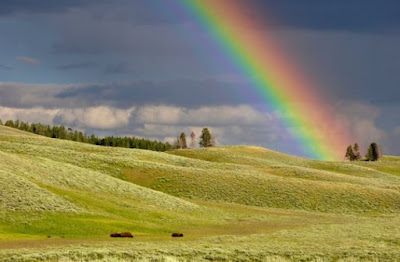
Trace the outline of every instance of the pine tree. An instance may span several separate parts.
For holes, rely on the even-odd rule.
[[[367,151],[367,152],[365,156],[366,160],[370,161],[374,161],[373,160],[372,148],[370,144]]]
[[[350,161],[354,161],[355,156],[351,145],[349,145],[346,150],[345,158],[346,158]]]
[[[378,161],[381,157],[381,153],[379,147],[376,142],[372,142],[374,143],[371,143],[368,149],[367,155],[366,156],[367,160],[372,161]]]
[[[359,160],[361,159],[361,155],[359,150],[359,146],[358,143],[355,143],[353,149],[354,156],[354,160],[358,161]]]
[[[5,122],[5,126],[12,127],[14,127],[14,121],[10,120],[9,120]]]
[[[191,138],[191,145],[190,143],[191,148],[194,148],[196,145],[196,136],[194,132],[195,131],[192,131],[190,136]]]
[[[179,149],[183,147],[181,147],[181,142],[179,137],[177,137],[176,142],[175,140],[174,147],[175,149]]]
[[[15,120],[17,121],[8,120],[4,125],[26,131],[36,134],[53,138],[58,139],[72,140],[85,143],[89,143],[102,146],[125,147],[145,149],[155,150],[160,151],[165,151],[171,149],[171,145],[168,143],[163,143],[159,141],[153,141],[146,139],[140,139],[133,137],[113,137],[111,136],[101,139],[97,137],[93,134],[89,136],[82,132],[74,130],[70,128],[65,128],[63,125],[50,127],[52,126],[36,123],[29,124],[22,121]]]
[[[211,147],[212,145],[212,136],[208,128],[203,128],[202,131],[202,133],[200,137],[200,141],[199,143],[200,147]]]
[[[183,147],[183,149],[187,148],[186,136],[184,132],[183,131],[180,135],[179,139],[180,141],[180,145],[182,149]]]

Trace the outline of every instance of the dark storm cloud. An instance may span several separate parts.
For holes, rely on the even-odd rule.
[[[396,0],[340,0],[332,1],[310,0],[284,0],[280,1],[272,0],[253,0],[245,2],[248,9],[242,11],[248,13],[249,17],[257,21],[261,24],[290,27],[329,30],[372,31],[385,31],[398,28],[400,24],[400,2]],[[87,9],[93,17],[99,20],[123,21],[135,24],[166,24],[187,22],[191,18],[184,15],[175,1],[148,0],[144,1],[134,0],[130,1],[124,0],[117,0],[111,1],[101,0],[3,0],[0,3],[0,15],[8,15],[16,13],[47,13],[66,12],[74,8]]]
[[[135,71],[129,64],[122,62],[120,63],[107,65],[104,71],[105,74],[112,74],[110,75],[117,74],[131,74],[135,72]]]
[[[400,36],[396,34],[362,34],[351,32],[328,32],[309,30],[285,30],[271,35],[273,39],[277,39],[280,45],[285,51],[284,56],[293,62],[293,66],[301,71],[303,76],[311,80],[325,97],[331,101],[336,101],[344,99],[363,101],[377,105],[396,104],[400,99],[400,54],[397,50],[400,43]]]
[[[99,67],[97,66],[99,65],[93,62],[82,62],[80,63],[76,63],[60,65],[56,66],[56,69],[61,70],[68,70],[85,69]]]
[[[186,106],[190,108],[205,105],[233,105],[247,103],[262,103],[261,99],[255,95],[252,96],[251,91],[244,87],[244,84],[237,84],[227,83],[210,80],[181,80],[179,81],[151,82],[150,81],[136,82],[128,84],[117,84],[95,85],[66,89],[55,96],[55,98],[79,102],[80,100],[84,104],[105,104],[117,107],[121,107],[125,108],[133,105],[152,104],[162,104]],[[245,96],[240,92],[247,89]]]
[[[301,1],[295,0],[276,1],[274,0],[261,0],[256,2],[260,12],[255,15],[262,15],[268,14],[274,18],[267,21],[273,25],[326,30],[324,29],[359,31],[373,31],[388,30],[400,27],[400,2],[396,0],[338,0],[334,1],[306,0]]]
[[[128,21],[133,24],[148,25],[161,24],[182,23],[182,15],[178,16],[175,9],[178,5],[174,0],[123,0],[2,0],[0,3],[0,15],[27,14],[50,14],[54,13],[58,14],[78,10],[86,10],[94,18],[99,21],[103,20],[120,21]]]
[[[121,84],[104,84],[60,85],[23,84],[19,83],[0,83],[0,105],[9,107],[26,108],[40,106],[45,108],[64,107],[70,108],[77,107],[83,107],[105,105],[112,106],[116,108],[128,108],[132,106],[151,104],[156,104],[177,105],[192,108],[203,106],[250,104],[264,103],[263,101],[249,90],[243,83],[227,83],[222,81],[208,80],[180,80],[178,81],[170,81],[158,82],[144,81]]]
[[[194,49],[189,40],[183,33],[184,29],[182,25],[144,25],[134,26],[130,23],[125,21],[99,21],[91,17],[87,16],[85,12],[77,12],[70,15],[61,16],[53,22],[58,25],[59,33],[63,36],[61,40],[53,44],[53,49],[56,54],[67,54],[71,53],[84,54],[101,54],[105,53],[132,54],[151,56],[167,56],[171,57],[179,55],[184,55],[188,56],[193,55]]]
[[[7,71],[13,70],[15,68],[5,65],[1,65],[0,63],[0,70]]]
[[[183,16],[176,8],[178,1],[170,0],[1,0],[0,5],[0,19],[13,23],[2,23],[2,64],[0,68],[3,83],[0,83],[0,106],[26,110],[27,120],[34,115],[29,109],[37,107],[51,111],[58,108],[69,111],[78,117],[89,107],[112,107],[109,119],[132,107],[150,107],[160,105],[176,106],[184,112],[195,108],[225,105],[236,106],[242,104],[255,105],[267,103],[246,81],[235,81],[234,69],[229,68],[232,61],[216,49],[206,31],[199,32],[193,17]],[[289,62],[298,61],[296,68],[305,79],[310,79],[326,100],[326,104],[336,104],[345,99],[348,106],[356,101],[369,106],[349,109],[342,114],[352,119],[355,129],[372,137],[388,137],[386,147],[393,153],[399,153],[400,143],[398,137],[389,139],[390,134],[400,134],[399,112],[400,90],[400,55],[399,51],[400,2],[392,0],[338,0],[334,1],[312,0],[240,0],[249,8],[243,10],[260,25],[260,29],[282,46],[282,54]],[[18,63],[18,70],[13,70],[15,56],[25,54],[36,56],[43,62],[40,66],[27,66]],[[168,126],[154,127],[154,136],[160,138],[167,136],[175,137],[188,123],[182,123],[167,134]],[[229,144],[241,141],[240,124],[238,120],[238,130],[228,126],[229,132],[239,132],[226,138]],[[5,83],[5,81],[17,81],[29,83],[94,83],[78,85]],[[139,135],[148,136],[152,131],[143,127],[143,131],[134,129]],[[264,144],[264,138],[262,134],[256,139],[247,143]],[[359,117],[359,108],[367,112],[381,112]],[[174,116],[175,108],[165,108],[169,116]],[[211,80],[223,75],[234,75],[223,80]],[[249,137],[254,137],[255,132],[262,133],[264,129],[250,131]],[[132,131],[137,124],[132,122],[126,129]],[[35,62],[27,57],[20,57],[20,61]],[[117,128],[113,132],[119,133],[127,131]],[[188,79],[170,82],[165,79]],[[141,78],[149,81],[134,81]],[[226,110],[221,118],[230,112]]]
[[[44,13],[65,12],[69,10],[74,7],[83,7],[88,5],[88,4],[96,2],[95,0],[2,0],[0,3],[0,15],[8,15],[16,13]]]

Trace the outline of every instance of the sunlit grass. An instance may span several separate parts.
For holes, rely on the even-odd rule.
[[[0,261],[204,261],[208,260],[227,261],[391,261],[400,260],[400,215],[400,158],[392,156],[377,162],[323,162],[294,157],[257,147],[233,146],[191,150],[178,150],[167,153],[131,149],[102,147],[41,137],[0,126]],[[135,235],[134,239],[109,239],[109,233],[129,231]],[[185,238],[171,239],[171,232],[184,232]]]

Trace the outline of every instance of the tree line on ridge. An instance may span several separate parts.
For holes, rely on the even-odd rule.
[[[4,125],[10,127],[48,137],[86,143],[103,146],[131,148],[143,149],[157,151],[165,151],[175,149],[188,148],[186,140],[186,136],[183,131],[172,146],[169,142],[164,142],[142,138],[130,137],[123,137],[105,136],[104,138],[100,138],[94,135],[95,134],[87,135],[82,132],[68,128],[62,125],[56,126],[51,126],[46,124],[36,123],[31,123],[31,124],[20,121],[7,120]],[[216,145],[216,141],[215,136],[213,136],[208,128],[203,128],[200,136],[199,147],[210,147]],[[190,147],[193,148],[197,146],[195,133],[192,130],[190,137]],[[0,125],[4,124],[0,118]]]
[[[39,123],[33,123],[29,124],[19,120],[13,121],[14,120],[9,120],[4,123],[5,127],[6,126],[29,132],[47,137],[73,141],[86,143],[103,146],[131,148],[144,149],[156,151],[166,151],[172,149],[172,145],[167,142],[166,143],[154,140],[144,139],[146,138],[126,137],[122,137],[106,136],[103,138],[98,137],[93,134],[87,135],[83,132],[64,127],[63,125],[57,126],[52,126]],[[0,123],[2,126],[2,122],[0,119]]]
[[[358,143],[355,143],[354,146],[350,145],[347,147],[345,157],[347,159],[350,161],[358,161],[362,160],[369,161],[378,161],[382,156],[381,148],[380,148],[376,142],[372,142],[369,146],[364,159],[362,159],[359,146]]]

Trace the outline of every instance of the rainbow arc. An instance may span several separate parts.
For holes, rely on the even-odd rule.
[[[258,23],[247,16],[243,10],[248,10],[249,1],[233,0],[183,0],[179,1],[187,14],[191,17],[211,36],[213,40],[237,68],[251,81],[252,85],[270,108],[277,111],[282,115],[283,126],[287,128],[302,149],[306,156],[314,159],[325,160],[338,160],[343,158],[343,151],[349,140],[345,130],[333,119],[333,114],[317,91],[318,89],[295,68],[293,64],[273,42],[266,33],[260,33]]]

